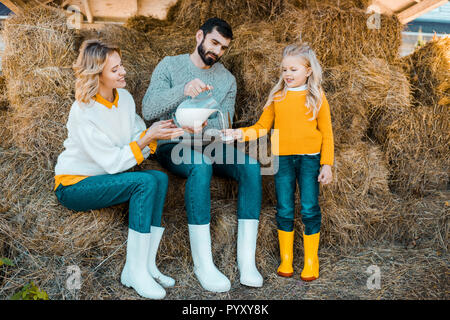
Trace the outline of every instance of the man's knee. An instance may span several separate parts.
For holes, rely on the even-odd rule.
[[[261,179],[262,181],[260,166],[259,162],[256,163],[252,164],[250,164],[240,165],[239,174],[239,180],[243,182],[247,182],[257,184],[261,184]]]
[[[199,180],[205,180],[210,181],[212,174],[213,171],[212,164],[205,162],[204,162],[200,164],[193,164],[189,173],[189,178],[195,178]]]

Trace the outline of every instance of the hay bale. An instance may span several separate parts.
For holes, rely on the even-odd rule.
[[[357,92],[355,87],[359,84],[357,78],[357,72],[355,66],[349,65],[343,65],[330,68],[324,69],[323,80],[324,78],[323,86],[327,99],[329,103],[333,130],[333,134],[335,145],[339,145],[347,143],[357,143],[364,137],[367,131],[369,123],[368,110],[367,105]]]
[[[24,153],[16,149],[7,149],[0,151],[0,160],[1,194],[0,207],[4,208],[5,213],[1,218],[8,222],[14,227],[11,236],[25,245],[31,252],[46,255],[78,255],[89,257],[101,251],[106,255],[110,241],[117,237],[122,237],[126,226],[124,220],[127,210],[127,206],[122,205],[100,210],[94,210],[84,213],[77,213],[60,205],[53,191],[54,183],[54,174],[52,169],[46,169],[36,170],[36,168],[45,168],[45,164],[40,163],[41,159],[29,153]]]
[[[164,27],[167,27],[171,24],[166,20],[162,20],[149,16],[138,15],[127,19],[127,20],[124,26],[128,28],[133,29],[141,33],[145,33],[154,32]]]
[[[9,129],[8,124],[10,122],[9,115],[10,115],[9,108],[9,102],[7,96],[7,91],[5,78],[2,76],[0,76],[0,138],[0,147],[7,148],[11,147],[11,143],[12,135]]]
[[[435,38],[416,50],[411,54],[402,59],[405,64],[405,68],[410,77],[413,90],[413,95],[415,100],[414,105],[427,105],[431,106],[437,104],[449,107],[450,105],[450,36],[439,38]]]
[[[7,93],[6,83],[5,79],[3,75],[0,75],[0,110],[3,110],[7,108],[9,104]]]
[[[400,66],[392,65],[381,59],[361,56],[352,64],[348,64],[325,68],[324,73],[324,82],[323,86],[330,104],[335,142],[336,145],[354,143],[366,138],[372,134],[379,134],[377,127],[370,124],[382,113],[389,113],[391,109],[395,111],[410,105],[412,99],[409,81]]]
[[[151,48],[155,51],[159,61],[168,56],[173,56],[181,54],[192,53],[196,46],[195,38],[195,34],[196,30],[192,30],[169,27],[169,28],[164,29],[164,32],[151,32],[146,35],[148,35]]]
[[[197,30],[203,22],[212,17],[217,17],[226,20],[233,28],[243,23],[248,22],[267,21],[273,19],[283,11],[287,2],[286,0],[253,1],[247,0],[203,0],[199,1],[187,0],[180,0],[169,9],[167,16],[167,20],[177,26],[185,28]]]
[[[395,99],[378,104],[381,106],[373,113],[371,133],[382,146],[386,157],[390,164],[391,176],[390,187],[404,197],[417,196],[423,196],[434,190],[445,190],[449,184],[450,154],[448,148],[450,137],[448,109],[449,85],[449,62],[448,47],[450,39],[448,38],[435,39],[400,61],[399,67],[406,71],[410,79],[410,103],[406,104],[406,100],[401,103],[394,103],[402,96],[394,93],[388,95]],[[399,83],[392,82],[395,87]],[[381,68],[374,66],[373,70]],[[403,92],[407,91],[406,87]]]
[[[382,145],[386,157],[389,162],[392,175],[390,183],[393,190],[405,197],[425,195],[435,190],[445,190],[449,184],[450,161],[450,154],[448,148],[450,137],[448,108],[438,105],[433,106],[423,106],[404,108],[397,111],[381,115],[377,121],[378,139]]]
[[[293,7],[289,10],[285,10],[281,16],[273,23],[281,42],[308,42],[315,51],[324,68],[351,63],[361,54],[370,57],[377,57],[391,62],[398,58],[399,50],[401,43],[401,33],[403,26],[395,16],[380,15],[380,29],[370,29],[366,23],[370,16],[363,10],[356,8],[345,10],[335,7],[321,7],[317,9],[307,9],[303,10]]]
[[[354,9],[352,8],[366,9],[372,1],[370,0],[312,0],[296,0],[292,2],[295,6],[301,9],[308,9],[324,7],[337,7],[343,9]]]
[[[31,152],[44,158],[48,161],[53,161],[62,149],[62,143],[65,138],[65,124],[73,98],[74,77],[71,68],[73,62],[76,57],[73,31],[67,28],[65,15],[57,10],[50,10],[42,8],[36,8],[10,17],[5,22],[3,32],[5,48],[2,65],[7,87],[11,110],[9,127],[13,135],[14,144],[24,151]]]
[[[371,143],[359,142],[360,143],[343,145],[336,149],[336,156],[333,176],[333,181],[330,185],[321,187],[320,202],[322,211],[324,243],[346,247],[346,246],[359,245],[377,239],[378,233],[388,223],[387,214],[392,208],[392,197],[388,185],[389,171],[380,147]]]

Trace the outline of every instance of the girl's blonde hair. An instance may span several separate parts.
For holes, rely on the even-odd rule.
[[[313,117],[309,120],[315,119],[322,103],[322,96],[323,90],[321,85],[322,81],[322,69],[318,60],[312,48],[307,44],[303,44],[299,45],[295,44],[290,44],[284,48],[282,56],[284,58],[288,56],[293,56],[301,58],[305,62],[305,67],[309,67],[313,70],[306,82],[307,86],[306,106],[308,109],[308,113],[312,113]],[[273,101],[279,101],[284,99],[288,89],[282,75],[281,75],[276,85],[271,90],[267,101],[264,108],[268,107]]]
[[[99,79],[107,60],[108,56],[115,52],[117,52],[121,57],[121,52],[118,47],[110,44],[107,44],[97,39],[92,39],[90,40],[86,40],[82,43],[77,60],[73,66],[73,70],[75,71],[76,80],[75,85],[75,99],[80,102],[87,104],[98,93],[99,85]]]

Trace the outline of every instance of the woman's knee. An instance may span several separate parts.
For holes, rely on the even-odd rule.
[[[135,172],[135,174],[133,178],[133,183],[136,189],[142,192],[147,193],[155,193],[158,187],[158,180],[153,175],[142,172]]]
[[[167,174],[161,171],[155,170],[149,170],[145,171],[142,171],[149,174],[153,176],[157,181],[158,186],[167,189],[168,183],[168,179],[169,179]]]

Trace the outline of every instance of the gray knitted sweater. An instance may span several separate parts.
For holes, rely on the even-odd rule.
[[[167,56],[157,65],[152,74],[150,83],[142,102],[142,111],[143,117],[147,120],[164,120],[172,118],[179,104],[187,98],[184,94],[184,88],[186,84],[193,79],[198,78],[208,85],[212,85],[214,89],[211,91],[213,98],[217,101],[219,105],[218,109],[223,113],[224,117],[225,125],[231,128],[232,123],[228,125],[228,113],[231,121],[233,121],[236,92],[236,79],[219,61],[208,69],[201,69],[194,65],[188,54],[183,54],[176,56]],[[208,120],[208,125],[204,128],[204,132],[210,129],[222,129],[222,119],[217,111]],[[180,138],[172,140],[158,140],[158,146],[170,142],[175,142],[180,140]],[[183,139],[191,137],[193,135],[186,134]]]

